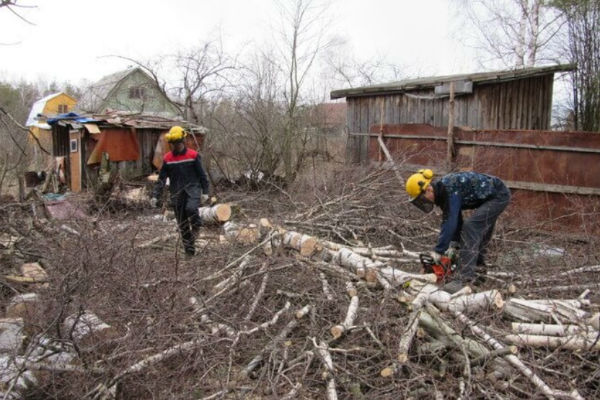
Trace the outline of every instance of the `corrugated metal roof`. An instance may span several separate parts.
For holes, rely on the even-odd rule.
[[[381,84],[347,89],[335,90],[330,93],[331,99],[372,95],[381,94],[389,94],[408,91],[432,88],[445,83],[460,81],[469,81],[478,84],[509,81],[561,72],[574,70],[575,66],[571,64],[562,64],[558,65],[541,67],[531,67],[518,69],[462,74],[411,79]]]
[[[97,125],[104,126],[129,127],[134,127],[140,129],[162,129],[167,130],[176,125],[181,125],[198,133],[206,133],[207,129],[202,126],[193,124],[183,120],[144,114],[123,112],[124,111],[116,111],[105,114],[92,114],[88,113],[78,114],[71,113],[58,116],[52,119],[52,124],[57,123],[63,125],[71,125],[75,124],[80,125],[85,121],[94,121]]]

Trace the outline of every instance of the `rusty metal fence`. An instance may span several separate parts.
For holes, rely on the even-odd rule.
[[[399,125],[372,125],[369,133],[351,133],[351,135],[369,135],[368,156],[370,161],[381,161],[385,160],[377,141],[380,134],[396,161],[406,166],[430,166],[441,173],[446,172],[451,160],[452,170],[472,170],[501,177],[511,189],[513,197],[508,213],[524,224],[541,229],[560,229],[576,233],[600,235],[600,133],[584,132],[506,130],[473,130],[466,128],[454,128],[454,158],[448,161],[447,128],[421,124],[403,124]]]

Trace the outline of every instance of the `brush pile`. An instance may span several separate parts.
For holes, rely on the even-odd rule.
[[[5,399],[167,399],[252,399],[523,398],[600,398],[599,325],[598,240],[539,232],[539,227],[522,227],[509,215],[501,217],[490,251],[493,262],[485,283],[451,295],[439,290],[434,277],[422,273],[417,254],[433,247],[440,215],[424,215],[407,204],[403,190],[389,171],[376,170],[361,176],[348,172],[294,191],[229,192],[221,194],[219,203],[231,205],[228,213],[204,211],[214,220],[205,226],[197,240],[197,257],[185,258],[174,221],[148,208],[96,213],[93,217],[48,220],[31,204],[0,205],[1,302],[4,318],[0,320],[0,392]]]

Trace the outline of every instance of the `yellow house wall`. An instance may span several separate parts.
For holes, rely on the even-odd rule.
[[[47,101],[43,111],[44,115],[50,115],[59,114],[58,109],[59,105],[63,104],[67,106],[67,112],[72,111],[77,102],[77,100],[70,96],[63,93]]]
[[[37,139],[37,140],[29,136],[29,145],[31,148],[32,159],[29,168],[35,170],[46,170],[51,164],[52,157],[48,153],[52,154],[52,137],[51,130],[47,130],[32,126],[28,128]],[[63,93],[47,101],[42,112],[45,115],[55,115],[59,113],[59,105],[67,105],[66,113],[72,111],[78,100]],[[46,152],[39,149],[40,144]]]

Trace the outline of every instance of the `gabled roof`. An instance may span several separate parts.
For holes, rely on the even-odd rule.
[[[478,84],[503,82],[551,74],[558,72],[570,71],[575,69],[574,65],[570,64],[559,65],[540,67],[530,67],[517,69],[454,75],[426,77],[405,80],[375,85],[347,89],[335,90],[330,93],[331,99],[337,99],[337,98],[399,93],[415,90],[428,89],[451,82],[466,81]]]
[[[48,101],[63,94],[72,98],[72,97],[67,94],[63,92],[58,92],[46,96],[38,100],[33,104],[25,125],[28,126],[34,126],[38,127],[42,129],[50,129],[49,125],[43,122],[38,122],[38,115],[43,114],[45,108]]]
[[[140,72],[151,80],[147,73],[139,67],[135,67],[113,73],[102,78],[88,87],[80,100],[77,108],[85,112],[99,112],[104,110],[99,110],[102,104],[109,96],[112,90],[116,88],[120,83],[133,73]]]

